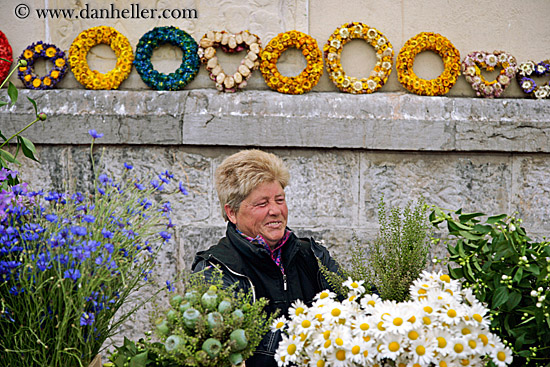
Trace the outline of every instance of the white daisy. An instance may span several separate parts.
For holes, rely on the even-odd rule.
[[[289,364],[297,361],[301,350],[303,346],[303,342],[298,337],[294,335],[290,336],[283,334],[275,355],[275,359],[277,360],[279,366],[285,366]]]
[[[370,335],[370,330],[373,326],[373,320],[372,316],[368,316],[363,314],[359,314],[352,322],[352,326],[351,331],[352,331],[352,335],[356,336],[360,336],[362,337]]]
[[[504,367],[512,363],[513,359],[512,353],[510,349],[511,348],[505,347],[501,342],[500,344],[495,346],[491,352],[491,356],[494,363],[499,367]]]
[[[291,305],[288,312],[290,317],[298,316],[307,310],[307,306],[304,302],[299,299],[294,302]]]
[[[275,331],[280,330],[282,331],[286,329],[288,320],[283,316],[282,317],[276,318],[271,325],[271,331]]]
[[[405,343],[402,336],[394,334],[386,334],[379,343],[380,344],[377,346],[379,358],[388,358],[392,360],[396,360],[396,359],[400,354],[405,352],[404,347]]]
[[[410,358],[412,359],[413,363],[417,363],[422,366],[427,366],[433,362],[433,358],[435,354],[435,346],[432,340],[425,338],[420,338],[410,343]]]
[[[452,337],[449,341],[449,345],[448,354],[452,356],[452,357],[456,359],[460,359],[467,356],[469,353],[469,349],[466,342],[465,338],[459,337]]]
[[[378,295],[374,294],[365,294],[361,299],[360,303],[362,308],[367,311],[372,311],[376,307],[382,302],[382,300]]]

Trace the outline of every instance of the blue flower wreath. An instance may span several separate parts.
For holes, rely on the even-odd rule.
[[[198,45],[194,39],[187,33],[174,26],[156,27],[142,36],[137,45],[134,64],[143,81],[150,87],[157,90],[181,90],[195,77],[199,70],[200,64],[200,60],[197,53]],[[182,63],[178,69],[174,72],[169,74],[164,74],[155,70],[151,62],[151,57],[155,48],[165,43],[169,43],[182,49],[183,53]]]
[[[52,89],[65,75],[68,69],[67,57],[64,51],[60,50],[57,46],[39,41],[32,44],[25,49],[20,56],[20,60],[27,60],[27,66],[20,66],[18,72],[18,76],[27,89]],[[34,73],[34,62],[40,58],[44,58],[51,61],[53,66],[47,75],[40,77]]]

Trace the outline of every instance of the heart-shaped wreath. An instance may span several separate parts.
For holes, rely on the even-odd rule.
[[[539,99],[548,98],[550,97],[550,81],[540,86],[538,86],[532,76],[542,76],[546,74],[550,74],[550,60],[546,60],[538,63],[531,61],[524,62],[519,66],[516,78],[520,86],[524,93],[528,94],[532,97]]]
[[[0,58],[5,59],[0,61],[0,83],[6,78],[9,73],[10,68],[13,61],[13,56],[12,49],[5,34],[0,30]]]
[[[476,51],[467,55],[462,62],[462,71],[467,81],[472,86],[477,96],[481,96],[488,98],[499,97],[510,84],[516,73],[517,67],[517,63],[515,57],[503,51],[495,51],[491,53],[483,51]],[[502,67],[500,73],[494,81],[487,81],[481,73],[481,67],[492,72],[497,67]]]
[[[198,54],[202,63],[206,64],[206,69],[210,72],[209,76],[215,82],[217,90],[225,92],[235,92],[246,87],[247,81],[250,77],[253,71],[259,67],[260,62],[259,55],[261,50],[260,37],[245,30],[235,34],[232,34],[225,31],[208,31],[199,42]],[[221,66],[216,55],[217,48],[221,48],[225,53],[235,53],[246,50],[247,54],[242,60],[240,65],[235,73],[231,75],[226,73]]]

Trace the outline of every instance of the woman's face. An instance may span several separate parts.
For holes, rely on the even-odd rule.
[[[288,213],[284,191],[279,182],[274,181],[261,184],[257,187],[243,200],[238,211],[233,211],[227,204],[224,209],[230,221],[235,224],[238,229],[245,234],[253,238],[261,235],[270,247],[275,246],[280,239],[284,236],[287,223]]]

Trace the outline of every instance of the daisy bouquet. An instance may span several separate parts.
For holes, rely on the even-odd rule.
[[[275,320],[271,328],[283,331],[283,337],[275,355],[279,366],[299,365],[317,367],[377,366],[386,365],[419,367],[430,366],[484,366],[489,363],[502,367],[512,363],[512,351],[495,335],[489,331],[489,311],[477,300],[469,289],[462,289],[459,282],[451,279],[448,274],[424,272],[410,287],[411,301],[402,302],[383,300],[374,294],[368,294],[362,282],[349,279],[343,284],[349,289],[348,297],[340,302],[334,293],[325,290],[317,295],[310,307],[298,300],[289,311],[289,318],[282,317]]]

